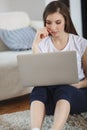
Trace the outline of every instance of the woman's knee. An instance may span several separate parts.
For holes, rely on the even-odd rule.
[[[87,98],[83,91],[72,86],[68,86],[64,85],[66,86],[61,86],[56,90],[55,99],[56,102],[61,99],[63,99],[67,100],[70,104],[71,112],[70,111],[71,114],[78,113],[82,112],[83,111],[87,110],[87,103],[86,102]]]
[[[69,85],[62,85],[58,87],[55,92],[54,97],[54,98],[56,102],[61,99],[65,99],[66,100],[71,104],[73,99],[75,96],[75,95],[77,92],[78,91],[77,88],[74,87]]]

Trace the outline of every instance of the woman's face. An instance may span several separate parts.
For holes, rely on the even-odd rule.
[[[46,19],[46,26],[48,31],[53,37],[57,37],[62,35],[65,31],[64,32],[65,24],[65,20],[63,16],[64,15],[62,15],[58,12],[54,12],[56,13],[50,14],[48,15]]]

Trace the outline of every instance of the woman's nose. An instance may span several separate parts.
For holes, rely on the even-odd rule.
[[[56,25],[54,24],[53,23],[50,27],[50,28],[52,31],[56,29]]]

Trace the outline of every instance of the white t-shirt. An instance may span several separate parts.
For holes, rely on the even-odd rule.
[[[78,74],[79,80],[83,79],[85,76],[83,70],[81,61],[82,59],[82,57],[86,49],[87,45],[87,40],[80,36],[72,34],[69,34],[69,39],[67,44],[64,49],[60,50],[56,49],[53,43],[52,44],[51,36],[49,36],[43,39],[39,44],[39,48],[41,53],[54,52],[70,51],[76,51],[77,53],[77,60],[78,70]]]

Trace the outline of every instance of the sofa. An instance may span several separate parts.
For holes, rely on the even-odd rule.
[[[18,69],[17,59],[17,55],[22,54],[28,54],[32,53],[32,49],[18,50],[13,50],[7,46],[1,38],[0,39],[0,101],[16,97],[24,95],[30,93],[32,90],[33,86],[26,87],[22,85]],[[19,11],[21,12],[6,12],[0,13],[0,30],[7,30],[11,31],[27,27],[33,27],[36,31],[43,26],[43,22],[38,20],[31,20],[28,14],[25,12]],[[3,35],[5,35],[4,33]]]

